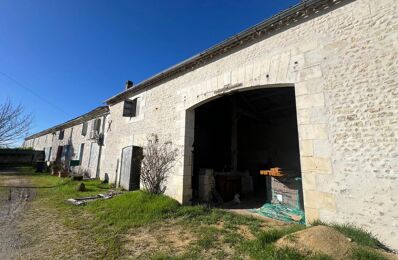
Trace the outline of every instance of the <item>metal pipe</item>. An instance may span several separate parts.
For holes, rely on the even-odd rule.
[[[102,143],[98,143],[99,147],[98,159],[97,163],[96,172],[96,178],[99,178],[100,170],[100,161],[102,153],[102,146],[104,145],[105,133],[105,125],[106,115],[103,116],[102,128],[102,132],[103,138]]]

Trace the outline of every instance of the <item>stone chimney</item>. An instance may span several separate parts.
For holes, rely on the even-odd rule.
[[[125,84],[125,88],[126,90],[132,87],[133,87],[133,82],[129,80],[127,80]]]

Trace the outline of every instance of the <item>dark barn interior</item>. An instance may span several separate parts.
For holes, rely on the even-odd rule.
[[[271,202],[276,199],[283,203],[302,208],[302,198],[300,161],[294,87],[289,87],[278,88],[258,89],[230,94],[208,102],[195,109],[195,137],[193,151],[194,162],[192,183],[193,189],[193,199],[198,202],[205,201],[220,202],[224,204],[229,201],[236,201],[230,205],[239,208],[250,208],[259,207],[266,202]],[[276,189],[280,180],[284,185],[279,198]],[[238,193],[240,199],[235,199]]]

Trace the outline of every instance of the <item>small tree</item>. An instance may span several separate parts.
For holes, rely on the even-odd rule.
[[[167,188],[166,184],[170,171],[174,165],[177,155],[178,151],[177,149],[173,149],[173,145],[170,141],[162,143],[160,142],[158,137],[156,134],[152,134],[147,140],[147,144],[144,148],[144,157],[142,161],[141,174],[140,178],[143,185],[146,190],[151,193],[156,194],[163,194]]]
[[[0,105],[0,147],[7,147],[12,144],[16,141],[26,136],[31,126],[32,121],[32,117],[30,114],[26,114],[24,108],[20,105],[14,106],[8,99],[4,104]]]

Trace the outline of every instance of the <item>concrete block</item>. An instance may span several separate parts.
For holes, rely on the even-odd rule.
[[[308,109],[298,109],[297,112],[297,121],[298,125],[305,125],[310,124],[310,110]]]
[[[270,57],[269,59],[268,57],[264,59],[261,64],[261,71],[260,84],[265,85],[263,84],[268,84],[269,79],[270,61]]]
[[[314,156],[321,157],[330,157],[332,153],[332,146],[328,140],[313,140],[313,152]]]
[[[287,80],[286,79],[289,66],[290,58],[290,51],[288,52],[282,53],[280,58],[280,62],[278,70],[277,81],[280,82],[287,82]]]
[[[239,73],[238,69],[234,69],[236,70],[232,70],[231,75],[231,83],[232,85],[240,83],[239,80]]]
[[[301,140],[299,143],[300,151],[300,155],[303,156],[312,156],[314,155],[313,146],[313,141],[311,140]]]
[[[307,224],[310,224],[314,222],[315,221],[320,219],[319,210],[316,208],[305,207],[305,216]]]
[[[324,53],[318,50],[314,50],[312,51],[307,52],[303,55],[305,55],[305,66],[307,66],[307,67],[320,64],[324,59]]]
[[[323,77],[322,76],[322,73],[321,66],[319,65],[313,65],[315,66],[308,67],[302,70],[298,73],[297,80],[295,81],[300,82]]]
[[[308,39],[303,39],[300,43],[298,47],[300,53],[301,51],[302,53],[307,52],[316,48],[317,48],[318,44],[318,40],[316,38],[310,39],[306,38]]]
[[[336,210],[335,199],[333,194],[325,192],[322,192],[310,190],[305,190],[304,193],[304,203],[305,207],[313,208],[318,209],[326,209],[331,211],[335,211]]]
[[[316,182],[316,174],[306,172],[302,174],[302,181],[303,189],[308,190],[316,190],[317,187]]]
[[[302,82],[300,83],[296,83],[295,86],[295,93],[296,97],[304,95],[309,94],[309,92],[306,82]]]
[[[242,83],[242,85],[245,81],[245,68],[244,66],[240,66],[238,69],[238,83]]]
[[[302,69],[305,63],[304,54],[302,53],[295,55],[291,57],[289,65],[289,72],[297,72]]]
[[[272,57],[270,63],[270,67],[268,75],[268,84],[272,84],[276,83],[279,65],[280,63],[280,55],[276,55]]]
[[[260,62],[256,62],[255,64],[254,62],[253,69],[253,85],[259,85],[260,81],[261,71],[261,64]]]
[[[316,93],[318,94],[313,94],[297,96],[296,99],[296,105],[297,109],[311,108],[314,107],[322,107],[325,105],[324,94],[322,93]]]
[[[319,157],[301,157],[301,167],[303,172],[315,172],[321,174],[331,174],[332,172],[332,167],[331,162],[329,158]]]
[[[326,124],[329,122],[329,118],[327,112],[327,108],[324,106],[322,106],[317,107],[309,108],[309,123],[312,124]]]
[[[253,64],[249,64],[245,66],[245,79],[244,84],[248,85],[246,86],[251,86],[253,81]]]
[[[299,125],[298,129],[299,131],[299,138],[302,140],[323,140],[328,139],[328,125],[326,124],[310,124],[306,125]]]
[[[324,93],[326,86],[328,82],[323,77],[321,78],[317,78],[313,79],[298,83],[295,84],[300,85],[302,84],[307,87],[308,91],[308,94]]]
[[[231,84],[231,72],[225,72],[223,75],[223,86],[227,86]]]

